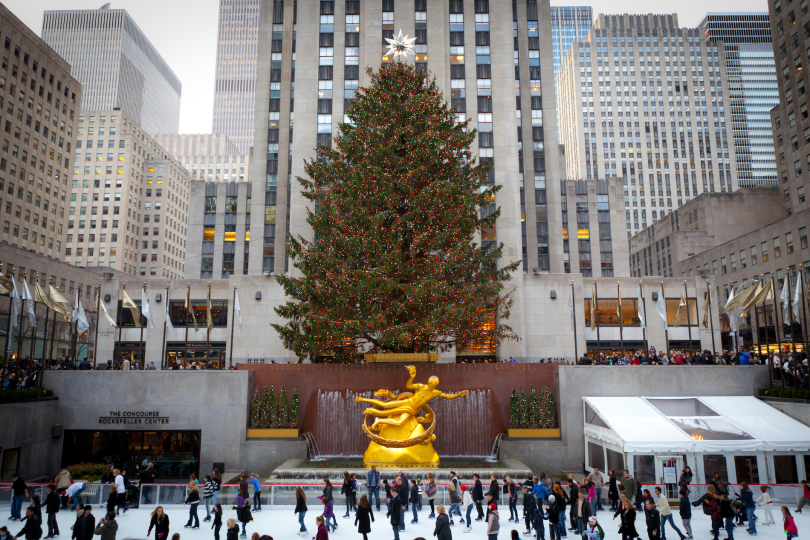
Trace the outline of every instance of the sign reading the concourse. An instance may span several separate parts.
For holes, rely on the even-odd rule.
[[[169,417],[161,416],[158,411],[109,411],[107,415],[99,417],[99,424],[110,425],[146,425],[169,424]]]

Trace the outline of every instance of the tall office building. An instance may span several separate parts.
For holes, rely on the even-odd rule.
[[[149,134],[178,133],[182,85],[178,78],[124,9],[108,9],[106,4],[101,9],[45,11],[43,18],[42,39],[70,64],[72,75],[82,84],[84,92],[82,106],[85,110],[110,111],[120,108]]]
[[[179,162],[183,165],[188,172],[192,181],[224,182],[244,182],[249,179],[250,161],[250,156],[241,154],[229,137],[223,134],[184,134],[182,135],[163,135],[156,137],[158,143],[162,146]]]
[[[592,24],[592,8],[588,6],[550,6],[553,60],[555,83],[555,98],[556,96],[556,77],[560,66],[572,43],[584,40]],[[559,109],[558,117],[559,122]]]
[[[729,92],[728,101],[732,116],[732,129],[734,138],[738,175],[738,186],[744,187],[777,185],[776,164],[770,118],[770,111],[779,101],[779,97],[768,13],[708,13],[699,25],[706,43],[722,41],[725,53]]]
[[[66,209],[72,145],[82,100],[82,87],[70,73],[70,65],[4,6],[0,3],[0,42],[2,62],[0,81],[3,134],[0,152],[0,213],[3,226],[1,240],[23,249],[54,258],[61,258],[64,229],[67,219]]]
[[[247,154],[249,149],[253,144],[255,104],[255,91],[259,34],[260,0],[220,0],[217,39],[216,75],[213,116],[213,133],[223,133],[229,136],[241,154]]]
[[[627,235],[636,233],[701,192],[726,192],[736,188],[737,167],[732,132],[724,48],[714,43],[704,43],[700,30],[679,27],[677,15],[650,15],[600,15],[585,40],[572,45],[558,73],[561,142],[565,149],[567,178],[598,178],[604,176],[619,176],[624,180]]]

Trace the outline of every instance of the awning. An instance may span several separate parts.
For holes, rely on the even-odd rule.
[[[810,428],[753,396],[728,396],[666,397],[637,397],[584,397],[586,412],[585,434],[595,439],[616,444],[628,452],[691,452],[714,453],[744,451],[810,451]]]

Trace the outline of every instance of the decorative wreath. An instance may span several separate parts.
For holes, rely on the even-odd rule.
[[[386,439],[372,432],[368,423],[369,418],[375,418],[365,414],[362,426],[364,433],[368,436],[370,440],[382,446],[392,448],[406,448],[426,443],[428,440],[433,441],[437,438],[433,433],[436,426],[436,416],[433,410],[426,404],[421,408],[426,411],[424,416],[417,416],[416,421],[422,424],[430,424],[423,433],[415,437],[408,439],[399,441]],[[408,392],[397,395],[387,392],[386,398],[394,399],[411,397],[413,394]]]

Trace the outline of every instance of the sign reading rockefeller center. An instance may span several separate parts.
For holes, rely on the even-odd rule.
[[[169,421],[169,417],[162,417],[158,411],[109,411],[108,415],[99,417],[99,424],[120,424],[135,425],[139,424],[144,425],[167,424]]]

